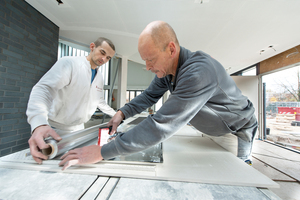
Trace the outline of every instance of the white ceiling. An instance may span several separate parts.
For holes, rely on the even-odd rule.
[[[60,37],[69,41],[88,45],[100,36],[107,37],[113,41],[118,55],[125,56],[130,60],[145,64],[141,59],[137,50],[137,43],[139,35],[148,23],[155,20],[162,20],[168,22],[174,29],[181,45],[193,51],[200,50],[208,53],[213,57],[220,61],[230,74],[255,64],[268,58],[285,51],[300,44],[300,0],[204,0],[202,4],[200,0],[62,0],[64,4],[58,5],[57,0],[25,0],[53,22],[60,27]],[[270,44],[274,48],[269,48]],[[265,50],[263,54],[259,52]]]

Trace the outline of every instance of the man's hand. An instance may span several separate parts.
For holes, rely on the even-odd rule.
[[[116,132],[117,128],[121,122],[122,122],[125,117],[123,113],[121,113],[123,112],[119,110],[118,112],[117,110],[117,112],[108,123],[107,126],[110,127],[112,126],[111,132],[108,134],[112,135]]]
[[[31,138],[28,141],[30,148],[30,152],[33,158],[37,163],[41,164],[43,159],[44,160],[48,159],[48,157],[47,156],[42,154],[40,150],[43,149],[47,148],[50,146],[45,143],[44,139],[51,136],[54,139],[60,142],[61,138],[50,126],[46,125],[43,125],[38,127],[33,131]]]
[[[59,158],[63,160],[58,164],[63,167],[62,171],[68,168],[73,165],[89,164],[96,163],[102,160],[103,160],[103,158],[101,154],[101,148],[103,147],[96,145],[90,145],[92,146],[88,146],[71,150],[62,156],[63,157]]]

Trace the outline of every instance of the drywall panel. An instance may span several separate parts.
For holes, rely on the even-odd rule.
[[[157,177],[161,180],[168,180],[206,183],[230,185],[266,187],[277,187],[278,185],[270,179],[242,161],[235,156],[218,145],[210,139],[205,137],[197,137],[175,136],[164,143],[164,162],[163,166],[157,166]]]
[[[104,188],[109,180],[111,178],[107,177],[98,177],[97,179],[86,192],[82,198],[79,199],[82,200],[88,200],[95,199]]]
[[[22,200],[31,199],[79,199],[97,178],[98,177],[94,175],[76,174],[72,174],[54,173],[47,171],[34,171],[30,170],[8,169],[0,168],[0,199],[24,199]],[[101,188],[98,188],[99,191]],[[30,165],[34,166],[33,164]]]
[[[8,160],[1,158],[0,167],[5,167],[21,169],[28,169],[42,171],[47,171],[85,174],[109,176],[162,180],[177,181],[205,183],[243,186],[264,187],[269,188],[274,187],[278,187],[278,184],[245,163],[223,148],[218,145],[210,139],[205,137],[183,136],[174,136],[163,143],[164,151],[163,153],[164,163],[134,163],[126,162],[118,163],[109,161],[101,162],[91,165],[77,166],[71,167],[65,171],[61,171],[61,167],[57,166],[59,161],[50,163],[45,162],[41,165],[31,163]]]
[[[252,200],[271,200],[267,196],[258,189],[254,187],[232,186],[209,184],[190,183],[178,182],[163,181],[155,180],[147,180],[127,178],[121,178],[118,183],[109,199],[127,200],[128,199],[163,199],[167,200],[180,199],[197,199],[214,200],[218,199],[227,200],[239,200],[243,199]]]
[[[96,199],[97,200],[106,200],[110,199],[110,195],[111,195],[116,185],[117,185],[120,178],[112,177],[111,177],[99,194]]]

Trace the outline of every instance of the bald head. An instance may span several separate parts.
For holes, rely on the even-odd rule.
[[[151,40],[155,45],[157,47],[162,51],[164,51],[170,42],[174,42],[176,44],[175,45],[179,47],[179,43],[176,35],[173,29],[168,23],[161,21],[154,21],[147,25],[145,29],[142,32],[139,38],[139,45],[144,42],[147,41],[149,42]]]
[[[179,57],[180,53],[180,47],[176,35],[174,31],[170,25],[164,22],[160,21],[154,21],[147,25],[145,29],[142,32],[139,38],[138,43],[138,50],[142,59],[146,62],[146,69],[156,74],[158,78],[161,78],[171,74],[175,76]]]

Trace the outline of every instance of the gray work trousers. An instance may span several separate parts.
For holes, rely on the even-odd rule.
[[[250,159],[251,161],[251,157],[253,142],[258,126],[257,120],[254,114],[253,116],[249,122],[241,129],[237,131],[237,132],[233,134],[236,135],[238,139],[238,152],[237,157],[245,161],[246,160]]]
[[[251,156],[253,140],[255,136],[257,129],[258,125],[257,120],[254,114],[247,124],[246,124],[240,129],[234,132],[230,129],[228,127],[219,117],[212,118],[215,116],[208,108],[204,106],[202,110],[203,114],[202,113],[198,113],[198,115],[191,120],[191,124],[197,129],[202,132],[208,135],[215,136],[222,136],[228,133],[232,133],[232,134],[237,136],[238,140],[238,153],[237,157],[238,157],[243,160],[251,159]],[[209,117],[206,116],[209,115]]]

